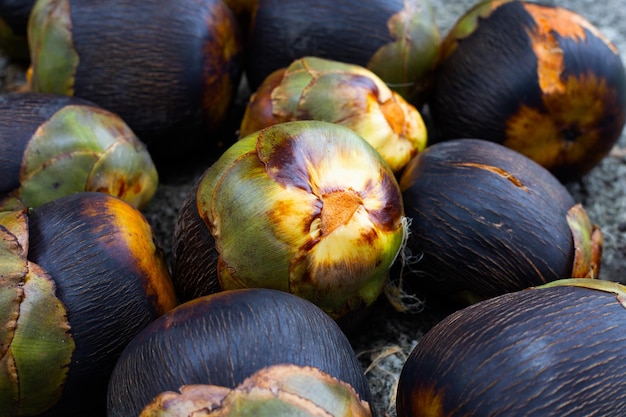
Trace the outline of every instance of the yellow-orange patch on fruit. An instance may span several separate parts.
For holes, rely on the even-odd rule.
[[[557,7],[548,7],[536,4],[525,3],[524,7],[533,17],[537,25],[537,32],[545,34],[557,33],[564,37],[570,37],[576,40],[585,40],[585,30],[590,24],[578,14],[566,9]]]
[[[457,166],[470,167],[487,171],[494,173],[496,175],[500,176],[514,184],[517,187],[524,191],[528,191],[527,187],[517,178],[509,172],[501,168],[496,166],[476,163],[467,162],[465,163],[460,163],[454,164]]]
[[[107,199],[107,211],[112,215],[116,222],[118,232],[124,241],[137,265],[142,278],[142,283],[148,296],[152,299],[160,314],[164,313],[176,306],[176,299],[175,292],[166,263],[154,241],[151,228],[140,212],[121,200],[115,198]]]
[[[577,41],[584,41],[586,38],[585,30],[603,41],[616,54],[618,53],[617,48],[603,35],[601,31],[581,15],[565,8],[557,7],[548,7],[532,3],[525,3],[524,7],[534,18],[541,31],[545,33],[554,32],[563,37],[570,37]]]
[[[527,31],[530,38],[533,50],[537,56],[538,78],[540,87],[544,93],[549,94],[566,91],[566,86],[561,77],[564,67],[563,51],[560,46],[556,35],[565,38],[570,38],[577,42],[583,42],[587,39],[585,29],[602,40],[617,54],[615,47],[591,23],[575,12],[560,7],[547,7],[535,4],[525,4],[525,8],[534,18],[536,25],[533,29]]]
[[[400,105],[397,101],[393,99],[389,99],[381,104],[381,110],[389,124],[390,127],[393,132],[399,135],[404,135],[405,131],[404,133],[406,123],[405,118],[405,113]]]
[[[591,168],[608,150],[597,144],[601,139],[601,120],[609,113],[611,108],[618,108],[617,104],[618,100],[617,93],[608,87],[606,81],[588,73],[577,77],[569,76],[562,82],[563,90],[558,93],[543,95],[544,110],[522,105],[516,114],[508,118],[505,139],[502,144],[526,155],[548,169],[585,160]],[[595,151],[597,154],[596,158],[591,157]]]
[[[522,105],[516,114],[508,118],[505,139],[502,144],[524,154],[543,166],[549,166],[555,163],[560,165],[563,161],[561,156],[563,145],[556,124],[551,115],[543,112],[538,109],[524,105]]]
[[[443,397],[443,393],[437,391],[434,387],[420,386],[417,390],[413,392],[409,401],[411,410],[410,415],[428,417],[444,417],[450,415],[445,413],[444,414]]]

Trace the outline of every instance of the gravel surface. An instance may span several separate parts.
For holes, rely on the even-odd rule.
[[[419,313],[409,314],[395,312],[383,297],[376,305],[367,326],[359,334],[350,336],[354,347],[362,361],[371,385],[374,398],[374,407],[379,416],[395,416],[394,399],[395,385],[405,359],[424,333],[454,309],[450,306],[441,304],[436,300],[423,300],[423,307]],[[604,236],[604,250],[600,278],[622,282],[626,281],[626,135],[622,134],[620,141],[610,154],[591,172],[578,182],[567,184],[575,199],[583,204],[593,222],[601,228]],[[161,183],[156,195],[144,212],[158,237],[169,259],[173,226],[179,209],[188,191],[197,177],[207,168],[207,162],[201,159],[161,172]],[[622,52],[626,51],[626,9],[616,0],[603,2],[587,0],[553,1],[552,2],[580,13],[600,29]],[[443,36],[462,13],[476,2],[467,0],[446,1],[431,0],[436,12],[437,23]],[[23,65],[10,64],[0,55],[0,89],[4,90],[23,81]],[[248,93],[243,85],[238,104],[246,103]]]

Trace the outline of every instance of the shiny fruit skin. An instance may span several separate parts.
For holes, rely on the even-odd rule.
[[[590,254],[590,260],[579,272],[578,277],[597,276],[600,262],[602,241],[599,229],[591,224],[584,209],[576,203],[565,187],[549,172],[527,157],[501,145],[489,141],[474,139],[457,139],[431,145],[408,165],[400,181],[406,216],[411,219],[407,247],[416,260],[404,268],[404,277],[409,286],[442,296],[465,295],[481,298],[490,297],[559,279],[573,276],[576,254],[579,250]],[[585,238],[579,243],[573,231],[571,215],[577,212],[584,220]]]
[[[117,198],[101,192],[72,194],[28,211],[28,260],[46,273],[53,284],[54,294],[67,312],[68,333],[75,344],[57,402],[40,415],[44,416],[100,414],[105,408],[107,382],[116,360],[127,343],[144,327],[177,304],[175,293],[162,250],[156,245],[149,225],[140,212]],[[20,401],[27,401],[30,395],[39,395],[24,390]],[[21,361],[28,361],[28,351],[22,351]]]
[[[109,384],[108,401],[108,417],[136,416],[158,394],[165,391],[177,391],[182,385],[207,384],[233,388],[262,367],[283,363],[315,367],[351,385],[364,401],[370,401],[369,388],[359,362],[346,337],[334,321],[325,313],[310,302],[283,291],[264,289],[242,289],[225,291],[188,301],[162,316],[147,327],[127,346],[115,367]]]
[[[216,132],[222,128],[241,77],[243,60],[240,28],[230,10],[221,0],[181,1],[154,0],[135,2],[120,0],[87,1],[81,0],[39,1],[33,10],[29,31],[31,41],[32,91],[73,95],[89,100],[119,115],[148,146],[154,157],[161,156],[167,161],[176,156],[190,155],[193,150],[217,147]]]
[[[502,295],[473,305],[452,314],[437,324],[423,337],[407,359],[401,372],[397,394],[397,417],[428,416],[432,417],[527,416],[566,417],[581,416],[620,416],[626,414],[626,382],[623,377],[626,367],[622,359],[626,353],[624,287],[608,281],[578,279],[554,281],[554,286],[539,287]]]
[[[457,23],[443,42],[429,106],[435,123],[432,143],[462,137],[471,137],[494,141],[521,152],[545,167],[563,182],[575,180],[586,174],[604,158],[619,138],[626,121],[626,74],[617,48],[582,16],[564,8],[521,1],[493,1],[483,3],[468,11]]]
[[[434,19],[433,9],[429,1],[419,0],[377,0],[365,2],[357,2],[353,0],[323,0],[312,3],[306,0],[292,0],[288,2],[276,0],[258,0],[253,10],[246,48],[246,76],[252,91],[256,90],[263,80],[275,70],[288,66],[292,61],[309,55],[359,65],[369,69],[380,77],[393,89],[410,102],[422,106],[429,86],[431,73],[436,61],[440,40],[440,34]]]

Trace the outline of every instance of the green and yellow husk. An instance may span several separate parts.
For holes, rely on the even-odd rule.
[[[399,187],[391,170],[378,153],[364,140],[346,127],[320,121],[296,121],[275,125],[252,134],[235,143],[204,175],[198,186],[196,194],[198,213],[213,235],[219,256],[217,268],[220,287],[226,289],[253,287],[271,288],[291,292],[313,302],[334,317],[339,317],[350,311],[369,305],[381,294],[391,265],[400,249],[404,235],[403,208]]]
[[[28,221],[25,210],[0,211],[0,409],[5,417],[36,415],[52,407],[60,398],[66,378],[75,344],[71,335],[65,307],[56,295],[54,282],[37,264],[27,261],[28,245]]]
[[[416,108],[387,86],[378,76],[364,67],[316,57],[305,57],[295,61],[285,69],[277,71],[268,77],[251,98],[241,123],[240,133],[242,137],[260,129],[277,123],[300,120],[319,120],[342,125],[356,132],[379,152],[394,172],[398,172],[419,152],[425,148],[427,140],[427,132],[424,121]]]
[[[19,197],[27,207],[36,207],[65,195],[83,191],[99,191],[116,196],[137,208],[143,208],[155,194],[158,183],[158,173],[146,147],[117,115],[95,107],[79,105],[68,105],[59,110],[46,122],[39,127],[29,142],[23,156],[20,177]]]

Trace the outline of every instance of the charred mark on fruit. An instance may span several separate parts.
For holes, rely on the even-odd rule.
[[[435,386],[424,382],[419,384],[413,392],[411,396],[401,395],[398,403],[399,409],[407,413],[411,411],[415,416],[425,412],[428,416],[437,417],[447,416],[450,410],[446,410],[446,400],[444,388],[441,386]]]

